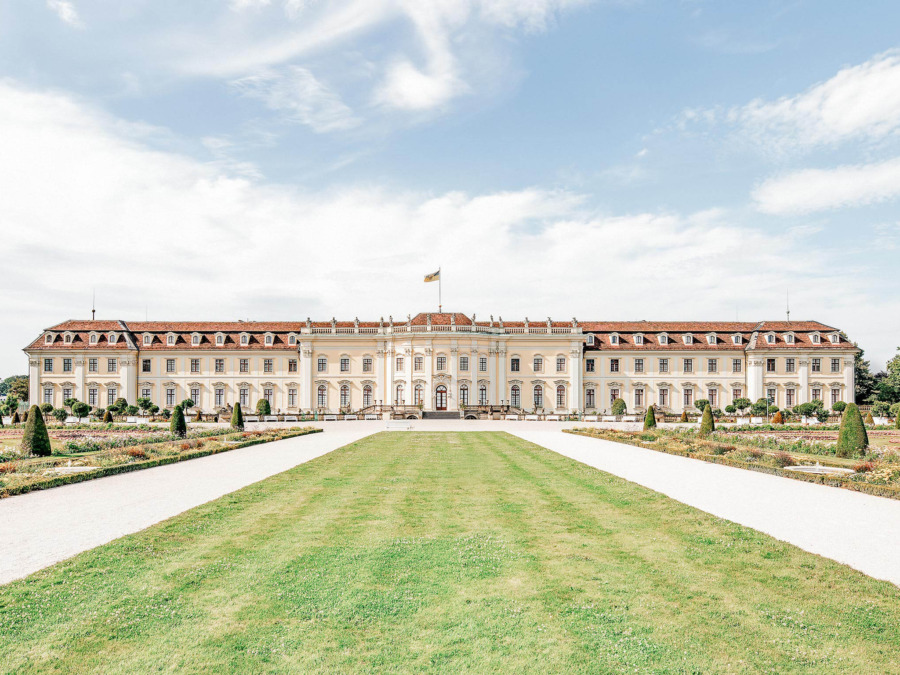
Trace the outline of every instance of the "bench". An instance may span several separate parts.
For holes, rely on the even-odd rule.
[[[259,420],[257,416],[246,416],[244,419],[245,422],[258,422]]]
[[[616,416],[603,416],[600,421],[607,422],[616,422],[617,420]]]
[[[588,422],[597,422],[599,419],[597,415],[585,415],[583,419],[583,421]]]
[[[325,414],[323,418],[324,421],[336,421],[338,420],[338,416],[333,414]]]
[[[532,415],[525,415],[525,420],[528,421],[539,421],[539,416],[535,414],[530,414]]]
[[[357,420],[359,419],[358,415],[352,414],[347,414],[349,415],[345,415],[343,419],[346,421],[347,420]]]
[[[558,415],[549,415],[546,417],[546,421],[560,421],[560,416]]]
[[[519,418],[518,415],[510,414],[506,414],[504,420],[509,420],[518,421]]]
[[[629,416],[624,416],[622,417],[622,421],[627,422],[635,422],[639,421],[639,417],[632,415],[627,415]]]
[[[285,416],[284,421],[287,422],[295,422],[299,421],[298,417],[296,416]]]
[[[264,416],[263,419],[264,422],[277,422],[279,421],[277,416]]]
[[[366,414],[364,418],[366,420],[376,420],[380,419],[380,416],[376,414]]]
[[[391,420],[386,422],[386,430],[407,430],[407,431],[412,429],[412,423],[408,420]]]

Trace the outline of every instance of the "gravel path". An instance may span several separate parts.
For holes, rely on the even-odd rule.
[[[520,437],[588,465],[616,475],[714,515],[758,530],[810,552],[844,563],[873,577],[889,581],[900,586],[900,501],[681,457],[614,442],[551,431],[509,430]]]
[[[172,464],[21,495],[0,500],[0,584],[24,577],[40,569],[149,526],[216,498],[320,456],[370,434],[375,429],[345,428],[238,449],[223,453]]]

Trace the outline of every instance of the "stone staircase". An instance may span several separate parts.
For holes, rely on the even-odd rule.
[[[460,415],[458,411],[423,411],[423,419],[436,420],[447,420],[460,419]]]

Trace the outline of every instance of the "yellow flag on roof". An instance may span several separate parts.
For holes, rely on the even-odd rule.
[[[426,275],[424,279],[426,283],[440,280],[440,270],[439,270],[431,274]]]

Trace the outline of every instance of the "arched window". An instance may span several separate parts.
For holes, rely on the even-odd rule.
[[[340,403],[341,407],[346,407],[350,405],[350,389],[348,385],[342,385],[340,389]]]
[[[372,387],[369,385],[365,385],[363,389],[363,406],[366,407],[373,405],[372,396]]]
[[[533,391],[534,407],[543,407],[543,389],[541,385],[535,385]]]
[[[514,385],[511,387],[510,402],[511,406],[516,408],[521,407],[520,389],[518,385]]]
[[[479,405],[487,405],[487,389],[486,385],[479,385]]]
[[[319,408],[327,408],[327,389],[325,385],[319,385],[317,392],[317,404]]]
[[[402,384],[397,384],[395,392],[395,404],[400,405],[404,404],[404,388]]]
[[[421,385],[416,385],[414,389],[414,404],[419,405],[423,403],[423,399],[424,387]]]
[[[469,402],[469,390],[468,386],[464,384],[460,386],[459,393],[460,406],[468,406]]]
[[[566,404],[566,390],[564,385],[558,385],[556,392],[556,404],[557,408],[565,408]]]

